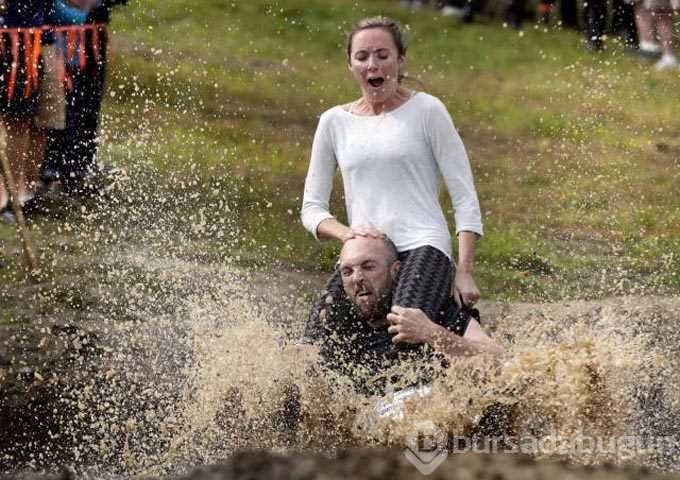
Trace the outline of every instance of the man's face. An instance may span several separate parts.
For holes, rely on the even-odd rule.
[[[348,297],[356,306],[365,320],[379,322],[386,313],[382,307],[391,292],[399,264],[397,260],[391,262],[389,250],[382,240],[371,238],[358,237],[346,241],[342,249],[340,257],[340,269],[344,289]]]

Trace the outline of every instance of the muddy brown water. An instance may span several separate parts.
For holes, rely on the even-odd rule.
[[[312,292],[326,279],[301,273],[236,269],[231,262],[243,260],[240,220],[235,213],[240,195],[239,179],[209,183],[187,172],[158,174],[153,171],[123,173],[121,190],[101,206],[82,205],[81,215],[62,217],[45,253],[56,252],[56,263],[76,262],[69,277],[56,286],[21,287],[15,304],[25,306],[30,323],[0,327],[0,473],[16,479],[50,474],[55,478],[127,478],[131,476],[177,478],[422,478],[405,454],[405,439],[427,420],[447,433],[468,434],[480,425],[532,439],[559,439],[532,455],[469,453],[449,456],[429,477],[469,479],[540,478],[569,479],[664,478],[680,468],[677,446],[656,440],[680,438],[679,298],[644,296],[539,304],[486,303],[480,307],[486,328],[509,352],[500,369],[484,357],[456,361],[446,376],[433,383],[430,397],[406,404],[403,419],[376,418],[376,399],[361,396],[341,382],[331,390],[328,377],[310,374],[317,358],[294,347]],[[117,146],[135,165],[152,156],[166,120],[153,118],[141,120],[137,133]],[[299,390],[300,426],[294,432],[282,427],[281,416],[293,384]],[[571,439],[596,438],[609,448],[562,449]],[[266,246],[252,241],[246,253],[256,258]],[[494,409],[509,413],[504,422],[488,421]],[[262,215],[256,200],[239,215]],[[564,239],[575,252],[589,239]],[[202,255],[217,262],[193,261]]]
[[[544,304],[485,303],[481,307],[486,327],[510,352],[499,369],[485,357],[457,360],[446,376],[434,382],[430,397],[406,404],[402,419],[386,419],[375,416],[375,400],[338,385],[331,389],[326,376],[309,374],[315,354],[301,352],[294,344],[307,308],[306,292],[311,292],[323,279],[288,272],[252,272],[223,265],[199,265],[191,261],[140,249],[111,252],[99,260],[108,267],[108,283],[98,286],[99,304],[76,320],[43,316],[31,324],[4,328],[0,345],[0,375],[4,389],[0,406],[0,466],[7,474],[26,475],[30,469],[58,473],[66,464],[80,475],[110,478],[124,476],[214,478],[416,478],[421,475],[404,456],[405,439],[421,422],[430,421],[447,433],[466,434],[498,402],[513,412],[506,429],[515,435],[542,440],[556,435],[557,443],[532,455],[469,453],[450,456],[429,478],[661,478],[679,468],[677,446],[655,441],[680,437],[678,366],[680,299],[667,297],[626,297]],[[281,427],[280,414],[292,384],[300,394],[300,426],[292,433]],[[559,449],[572,438],[595,438],[614,449]],[[139,278],[153,278],[153,283],[130,283],[130,270]],[[222,466],[191,473],[196,466],[226,462]]]

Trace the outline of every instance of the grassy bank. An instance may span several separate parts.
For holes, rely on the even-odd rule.
[[[395,16],[406,25],[410,43],[408,73],[446,103],[469,151],[484,215],[486,236],[479,244],[476,276],[486,298],[548,299],[569,296],[594,296],[644,290],[676,292],[680,289],[680,105],[676,100],[680,73],[655,73],[611,39],[602,55],[586,54],[576,33],[529,25],[521,33],[494,23],[462,26],[429,10],[407,13],[391,1],[296,0],[263,2],[149,0],[115,12],[109,88],[104,109],[102,161],[154,173],[133,178],[141,202],[155,191],[157,178],[168,185],[176,200],[157,208],[179,212],[166,226],[171,229],[194,223],[197,214],[207,223],[230,219],[229,242],[207,230],[187,237],[210,261],[231,258],[266,265],[279,262],[287,268],[328,269],[336,255],[335,245],[318,245],[297,220],[315,120],[323,110],[357,96],[343,60],[343,32],[359,17],[380,13]],[[3,252],[16,252],[16,245],[7,227],[0,226]],[[343,216],[340,182],[333,194],[333,210]],[[57,226],[48,222],[35,234],[47,240]]]

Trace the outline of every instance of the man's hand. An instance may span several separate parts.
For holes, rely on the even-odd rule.
[[[457,270],[455,276],[453,287],[451,292],[454,299],[458,306],[462,308],[461,301],[467,306],[472,306],[480,299],[480,293],[471,274]]]
[[[434,337],[438,327],[422,310],[418,309],[393,306],[387,318],[391,325],[388,329],[388,333],[393,334],[392,343],[428,343],[432,341]]]

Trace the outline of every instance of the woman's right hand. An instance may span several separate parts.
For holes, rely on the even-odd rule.
[[[386,237],[384,233],[371,226],[357,226],[355,227],[349,228],[347,232],[343,235],[342,240],[343,243],[350,239],[358,237],[376,238],[377,239]]]
[[[348,240],[358,237],[384,238],[385,234],[373,227],[364,225],[353,227],[349,227],[341,223],[332,217],[321,221],[317,228],[317,236],[321,239],[333,239],[341,241],[343,244]]]

